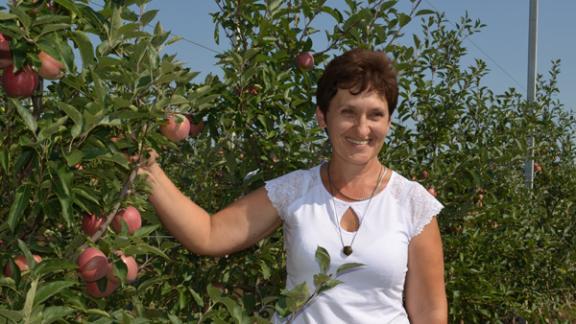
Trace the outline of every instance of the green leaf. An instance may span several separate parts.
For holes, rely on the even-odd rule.
[[[428,15],[435,14],[435,11],[428,9],[421,9],[423,10],[418,10],[415,15],[417,16]]]
[[[34,306],[38,305],[42,303],[51,297],[57,294],[63,290],[76,285],[76,283],[72,281],[57,281],[53,282],[50,282],[40,287],[37,292],[34,302]]]
[[[7,12],[1,11],[0,12],[0,20],[2,21],[7,20],[16,19],[19,18],[15,15]]]
[[[316,260],[320,267],[321,272],[323,273],[327,273],[330,263],[330,258],[329,254],[325,248],[318,246],[315,255]]]
[[[34,301],[36,294],[39,279],[34,279],[36,280],[32,281],[31,285],[27,293],[25,303],[23,308],[22,311],[25,323],[30,323],[31,321],[33,305],[34,305]]]
[[[194,289],[190,288],[188,288],[189,291],[198,306],[203,307],[204,305],[203,299],[202,298]]]
[[[344,264],[339,267],[338,268],[336,272],[336,276],[338,276],[342,274],[347,271],[360,267],[364,266],[364,264],[360,263],[347,263],[345,264]]]
[[[4,277],[0,277],[0,287],[3,287],[8,288],[12,290],[17,293],[18,292],[14,279],[10,277],[8,277],[2,276]]]
[[[29,130],[35,135],[36,133],[37,128],[37,124],[35,119],[32,115],[29,110],[23,107],[18,100],[12,99],[10,99],[10,101],[16,108],[18,113],[22,119]]]
[[[410,16],[403,13],[399,13],[398,16],[399,26],[402,27],[406,25],[411,21],[411,17]]]
[[[144,226],[140,228],[135,232],[133,233],[132,237],[135,238],[141,237],[144,238],[148,237],[149,235],[160,227],[160,225],[151,225],[149,226]]]
[[[156,16],[159,11],[160,10],[148,10],[150,11],[146,11],[140,18],[140,23],[144,26],[148,25]]]
[[[57,31],[61,31],[62,30],[67,29],[71,26],[70,25],[65,23],[61,23],[59,24],[53,24],[47,25],[43,28],[42,32],[34,39],[39,39],[47,34]]]
[[[55,163],[50,165],[53,170],[57,167],[59,168],[55,170],[57,177],[52,179],[53,187],[56,194],[60,203],[61,207],[62,216],[68,227],[71,223],[71,216],[72,212],[71,210],[72,200],[70,188],[73,187],[73,181],[74,173],[65,166],[59,166]]]
[[[100,203],[97,196],[97,193],[90,189],[85,190],[84,188],[76,187],[75,186],[72,190],[73,194],[74,197],[78,197],[76,196],[82,197],[98,205]]]
[[[65,271],[70,271],[76,269],[77,265],[73,262],[60,260],[51,259],[53,260],[44,260],[36,265],[33,270],[33,273],[35,276],[42,277],[46,275],[51,275],[58,272]]]
[[[9,310],[4,308],[0,308],[0,318],[5,318],[15,323],[20,322],[23,316],[21,311],[19,311]]]
[[[70,33],[70,37],[79,49],[82,60],[83,66],[85,68],[92,66],[95,62],[94,49],[92,44],[90,40],[87,35],[83,32],[79,31],[75,31]]]
[[[41,141],[52,138],[54,134],[58,133],[67,129],[63,126],[68,119],[68,115],[58,119],[46,125],[46,127],[42,127],[38,135],[38,140]]]
[[[13,6],[12,5],[11,10],[18,18],[21,23],[24,30],[25,31],[29,31],[32,20],[30,16],[23,10],[18,6]]]
[[[318,273],[320,274],[315,274],[313,277],[313,281],[316,289],[319,290],[322,286],[325,283],[331,279],[331,276],[325,273]]]
[[[207,288],[207,292],[210,298],[215,301],[217,302],[220,298],[221,297],[221,293],[219,289],[215,288],[212,284],[208,284]]]
[[[171,323],[174,324],[179,324],[183,322],[176,316],[177,315],[172,314],[168,314],[168,317]]]
[[[9,164],[10,158],[10,153],[8,149],[4,149],[0,150],[0,167],[5,171],[3,172],[8,173]]]
[[[58,105],[59,109],[63,111],[75,124],[76,125],[80,127],[80,129],[82,128],[83,124],[83,118],[81,113],[73,106],[59,100]]]
[[[73,1],[67,0],[54,0],[54,2],[65,8],[73,13],[73,14],[77,15],[81,14],[80,13],[77,7],[74,3]]]
[[[93,80],[94,86],[94,91],[93,96],[94,100],[98,102],[99,102],[102,106],[104,102],[104,98],[106,97],[106,91],[104,86],[99,75],[93,70],[92,69],[90,74]]]
[[[149,245],[145,243],[140,242],[136,245],[138,246],[131,245],[129,246],[125,249],[124,250],[127,255],[136,255],[150,253],[157,255],[164,258],[168,260],[170,259],[163,251],[158,248],[151,245]]]
[[[271,270],[264,260],[260,260],[259,265],[260,263],[260,273],[261,273],[263,278],[267,280],[268,279],[271,277]]]
[[[10,208],[8,215],[8,225],[11,231],[14,232],[20,222],[22,216],[25,210],[28,206],[30,197],[30,188],[28,184],[24,184],[19,186],[16,190],[15,196]]]
[[[75,309],[65,306],[50,306],[43,310],[42,320],[42,324],[49,324],[58,321],[64,321],[64,318],[69,315],[74,313]]]
[[[342,281],[335,279],[330,279],[323,283],[321,287],[318,289],[318,293],[321,293],[325,291],[333,288],[338,285],[342,283]]]
[[[305,281],[295,287],[289,291],[282,291],[282,295],[286,296],[286,302],[288,309],[292,312],[298,311],[301,306],[303,306],[310,295],[308,287]]]
[[[93,308],[86,310],[86,313],[90,315],[95,315],[104,317],[109,318],[111,318],[111,315],[107,312],[101,309]]]

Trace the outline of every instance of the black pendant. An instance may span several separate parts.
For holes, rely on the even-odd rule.
[[[343,253],[347,256],[351,255],[353,251],[351,246],[347,245],[343,247]]]

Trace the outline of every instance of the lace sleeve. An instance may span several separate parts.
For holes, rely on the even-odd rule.
[[[412,206],[412,224],[410,238],[414,237],[421,233],[425,226],[430,223],[430,222],[434,216],[438,215],[444,206],[421,185],[415,182],[410,194],[410,198]]]
[[[304,170],[298,170],[265,182],[265,187],[268,193],[268,197],[278,212],[283,221],[287,215],[286,209],[294,200],[305,192],[306,185],[309,180],[308,172]]]

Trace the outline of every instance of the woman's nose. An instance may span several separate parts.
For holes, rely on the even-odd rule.
[[[356,126],[358,134],[361,138],[367,138],[370,133],[370,129],[369,125],[368,120],[365,116],[359,116]]]

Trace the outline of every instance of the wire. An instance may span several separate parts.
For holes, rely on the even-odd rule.
[[[187,42],[199,47],[217,54],[221,54],[222,53],[209,47],[199,43],[191,40],[187,38],[180,35],[175,35],[181,37],[181,39]],[[103,8],[104,8],[104,5],[96,2],[93,0],[88,0],[89,3],[98,7]],[[144,27],[148,27],[150,26],[146,26]]]
[[[217,54],[221,54],[222,53],[218,51],[208,47],[199,43],[188,39],[182,36],[180,36],[182,40],[186,41],[192,44],[207,50]]]
[[[510,73],[503,67],[485,51],[479,46],[471,39],[470,38],[466,38],[467,42],[468,41],[481,53],[490,61],[502,72],[507,76],[521,89],[525,91],[527,91],[525,87]],[[426,3],[436,11],[440,11],[439,9],[430,2],[430,0],[424,0]],[[448,19],[446,20],[456,28],[456,24]]]

